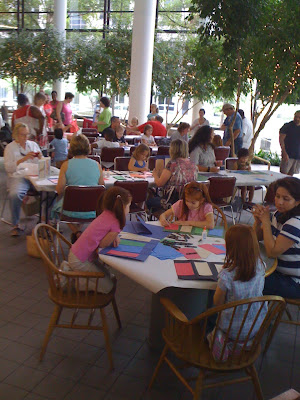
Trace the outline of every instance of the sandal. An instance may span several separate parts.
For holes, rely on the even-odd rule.
[[[70,239],[72,244],[74,244],[79,237],[81,236],[82,232],[83,231],[76,231],[74,234],[74,231],[71,235],[71,238]]]
[[[16,228],[13,228],[10,234],[12,237],[16,237],[20,236],[21,232],[21,229],[18,227],[14,227]]]

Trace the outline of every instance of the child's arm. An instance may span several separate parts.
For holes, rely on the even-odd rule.
[[[225,303],[226,295],[226,291],[222,290],[219,286],[217,286],[213,299],[213,303],[216,307],[217,306],[221,305]]]
[[[169,222],[174,216],[174,212],[172,208],[169,209],[160,215],[159,220],[162,226],[166,226],[170,225],[170,222]]]
[[[206,227],[208,229],[213,229],[215,225],[214,222],[214,217],[213,213],[208,213],[207,215],[206,213],[205,220],[203,221],[176,221],[176,224],[181,225],[185,225],[198,227],[202,228]]]
[[[99,246],[100,248],[104,248],[109,246],[115,241],[117,241],[113,244],[117,244],[118,243],[117,239],[118,235],[118,232],[110,232],[100,241]]]
[[[148,143],[146,139],[142,138],[141,141],[142,144],[148,145]]]

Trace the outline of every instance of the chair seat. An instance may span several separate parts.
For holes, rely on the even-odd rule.
[[[114,298],[115,293],[116,289],[116,284],[113,288],[109,293],[105,294],[100,292],[96,294],[93,290],[87,293],[83,292],[79,292],[79,295],[77,295],[75,290],[68,293],[67,291],[63,292],[60,290],[54,291],[49,288],[48,291],[49,297],[54,303],[59,305],[65,307],[84,309],[96,308],[101,308],[107,306]]]
[[[208,370],[217,370],[224,371],[224,363],[219,361],[214,360],[210,349],[207,341],[203,341],[202,346],[199,346],[199,339],[202,334],[202,328],[199,324],[197,327],[193,326],[193,330],[187,342],[189,348],[185,347],[183,357],[186,362],[198,367],[207,369]],[[226,363],[226,370],[231,371],[238,370],[252,364],[259,356],[261,352],[261,346],[258,346],[257,350],[250,356],[250,352],[245,352],[241,359],[238,356],[236,364],[233,359],[231,364]],[[180,359],[180,354],[177,349],[183,345],[180,344],[177,345],[176,338],[173,344],[165,333],[165,329],[162,330],[162,335],[165,341],[170,348],[176,355]]]
[[[60,218],[60,222],[65,222],[76,223],[80,222],[81,223],[88,223],[92,222],[95,218],[85,218],[71,217],[66,215],[62,215]]]

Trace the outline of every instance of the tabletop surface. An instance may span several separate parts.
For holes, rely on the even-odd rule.
[[[107,264],[119,271],[152,292],[157,293],[163,289],[169,287],[204,289],[210,289],[214,290],[216,287],[216,281],[207,280],[183,280],[178,278],[174,265],[174,260],[161,260],[151,255],[143,262],[114,257],[101,254],[98,257]],[[215,254],[211,253],[208,257],[200,261],[219,263],[223,263],[225,255],[223,254]],[[203,241],[201,240],[198,244],[224,244],[225,242],[223,238],[209,237]],[[125,232],[121,232],[119,237],[124,238],[130,238],[138,240],[142,236],[129,234]],[[262,256],[266,262],[268,268],[273,264],[274,259],[267,259],[264,253]],[[189,262],[184,256],[180,256],[175,260],[185,260]],[[195,242],[197,243],[201,236],[195,236]],[[147,222],[151,224],[159,225],[159,222]]]

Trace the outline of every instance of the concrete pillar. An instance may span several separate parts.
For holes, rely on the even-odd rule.
[[[66,30],[65,32],[66,27],[67,9],[67,0],[54,0],[54,15],[53,13],[54,26],[62,35],[65,39],[66,34]],[[62,80],[57,80],[53,82],[53,90],[57,91],[58,95],[58,97],[57,95],[58,100],[63,100],[65,92],[64,88],[64,84]]]
[[[129,122],[133,116],[137,117],[140,123],[146,122],[149,111],[151,91],[154,41],[155,22],[156,4],[156,0],[136,0],[134,9],[131,60],[130,86],[129,101]]]
[[[193,102],[192,115],[192,122],[198,118],[199,118],[199,110],[202,108],[204,108],[202,102],[195,98],[193,98]]]

